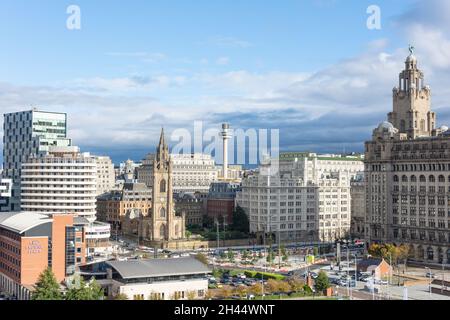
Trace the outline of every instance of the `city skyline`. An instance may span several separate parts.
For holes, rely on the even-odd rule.
[[[77,2],[81,10],[81,30],[67,30],[65,23],[67,18],[66,9],[72,3],[64,2],[57,5],[46,2],[22,5],[18,2],[7,2],[0,21],[9,50],[1,53],[0,68],[4,77],[0,80],[4,97],[0,105],[4,113],[26,110],[34,106],[44,110],[68,113],[69,121],[68,135],[84,150],[111,156],[115,163],[128,159],[139,160],[152,151],[162,124],[169,133],[176,128],[192,128],[194,121],[202,120],[210,127],[218,127],[223,122],[229,122],[236,128],[280,128],[280,151],[312,151],[321,153],[362,152],[364,141],[370,138],[372,130],[392,107],[389,93],[406,56],[408,45],[414,44],[421,68],[429,75],[427,80],[434,92],[434,108],[440,115],[437,126],[450,124],[450,115],[445,109],[449,101],[448,80],[444,77],[449,68],[448,59],[450,43],[444,32],[450,28],[442,12],[450,5],[444,1],[405,1],[400,4],[383,1],[377,3],[381,10],[381,30],[369,30],[366,26],[368,1],[354,2],[330,1],[289,1],[281,8],[270,2],[259,7],[253,1],[231,8],[220,2],[185,4],[175,3],[176,10],[169,9],[171,4],[137,2],[126,7],[116,4]],[[339,44],[350,29],[353,37]],[[176,28],[170,24],[171,19],[178,25],[186,28]],[[29,30],[32,25],[34,33],[31,38]]]

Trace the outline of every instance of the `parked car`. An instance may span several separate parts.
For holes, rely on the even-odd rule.
[[[427,272],[426,275],[427,278],[435,278],[435,274],[434,274],[431,272]]]

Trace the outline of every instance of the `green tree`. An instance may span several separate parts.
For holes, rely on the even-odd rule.
[[[233,251],[232,250],[228,250],[227,257],[228,259],[232,264],[235,260],[235,255]]]
[[[234,211],[233,214],[233,221],[232,226],[233,230],[239,231],[248,234],[249,230],[249,220],[247,215],[244,210],[244,209],[239,206],[237,206]]]
[[[79,278],[74,279],[71,286],[67,292],[65,296],[65,300],[82,300],[86,301],[91,300],[104,300],[104,294],[103,290],[99,284],[94,279],[87,283],[83,278],[79,277]]]
[[[214,219],[206,215],[204,215],[203,218],[203,220],[202,224],[204,228],[206,228],[210,229],[214,227]]]
[[[41,273],[35,286],[35,291],[32,296],[32,300],[62,300],[63,297],[60,288],[60,286],[52,270],[49,267]]]
[[[316,247],[315,246],[313,250],[313,254],[316,258],[318,255],[318,248]]]
[[[275,258],[275,253],[274,255],[273,249],[269,249],[266,259],[267,262],[271,264],[272,264]]]
[[[327,289],[330,288],[330,284],[329,279],[327,275],[324,271],[320,271],[315,281],[315,287],[317,291],[322,292]]]

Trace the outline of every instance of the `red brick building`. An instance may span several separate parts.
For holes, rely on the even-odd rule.
[[[84,229],[74,225],[74,217],[70,215],[45,215],[32,212],[21,212],[19,213],[5,213],[0,215],[0,290],[5,291],[21,300],[29,299],[34,285],[43,271],[50,265],[58,281],[62,282],[66,277],[74,273],[76,264],[85,264],[86,251]]]

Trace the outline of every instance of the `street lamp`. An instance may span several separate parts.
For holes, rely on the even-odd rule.
[[[431,269],[429,267],[425,267],[425,269],[429,270],[428,272],[430,280],[429,287],[429,293],[431,299],[432,291],[432,286],[431,288],[432,280],[432,276]]]

